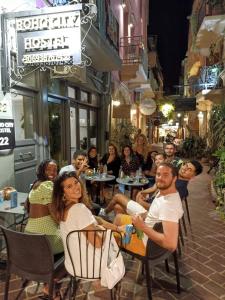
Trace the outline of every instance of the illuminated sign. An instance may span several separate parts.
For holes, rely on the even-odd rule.
[[[80,10],[73,10],[71,11],[43,14],[21,17],[16,18],[16,25],[18,57],[18,65],[22,66],[49,65],[77,65],[81,63],[81,43]]]

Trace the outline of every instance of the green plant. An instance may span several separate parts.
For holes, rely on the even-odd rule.
[[[119,151],[121,151],[122,147],[128,144],[129,145],[130,145],[134,142],[133,139],[135,135],[137,132],[137,127],[133,126],[131,122],[126,120],[121,121],[123,122],[117,124],[116,126],[112,131],[111,138],[111,142],[112,142],[117,146]]]
[[[214,186],[217,196],[217,201],[216,206],[217,204],[217,209],[222,217],[225,218],[225,147],[218,150],[213,155],[220,159],[217,172],[216,173],[213,182]]]
[[[225,104],[221,104],[223,105],[218,105],[213,107],[210,114],[209,126],[208,135],[208,143],[210,148],[212,152],[214,152],[218,149],[225,147]]]
[[[182,157],[189,158],[194,158],[199,159],[203,157],[205,153],[207,145],[206,143],[206,139],[198,136],[191,135],[190,137],[185,138],[182,144],[180,152]]]

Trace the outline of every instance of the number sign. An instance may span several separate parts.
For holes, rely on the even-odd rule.
[[[14,120],[12,119],[0,119],[0,150],[9,149],[14,149],[15,147],[15,137]]]

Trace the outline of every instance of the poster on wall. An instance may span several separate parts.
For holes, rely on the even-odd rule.
[[[10,149],[14,149],[15,147],[15,134],[14,119],[0,119],[0,150]]]

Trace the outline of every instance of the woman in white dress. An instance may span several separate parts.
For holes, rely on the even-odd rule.
[[[95,253],[95,267],[95,272],[99,274],[100,258],[100,254],[102,243],[102,237],[100,234],[94,239],[94,233],[88,235],[88,239],[83,233],[81,240],[82,266],[85,274],[81,274],[79,257],[78,255],[80,250],[79,247],[78,237],[76,234],[71,240],[70,247],[73,249],[72,254],[72,259],[75,263],[76,274],[74,274],[73,268],[70,257],[67,250],[66,241],[66,237],[71,231],[78,230],[84,230],[109,229],[120,232],[124,231],[124,226],[117,226],[93,215],[90,209],[90,205],[82,183],[77,176],[75,172],[65,172],[57,177],[54,183],[53,194],[53,209],[56,219],[60,225],[60,229],[65,251],[65,266],[68,272],[72,275],[87,277],[91,274],[87,274],[86,265],[91,263],[88,259],[85,249],[87,242],[87,238],[90,248],[88,254],[91,258],[91,254]],[[89,266],[88,270],[92,270],[91,266]]]

